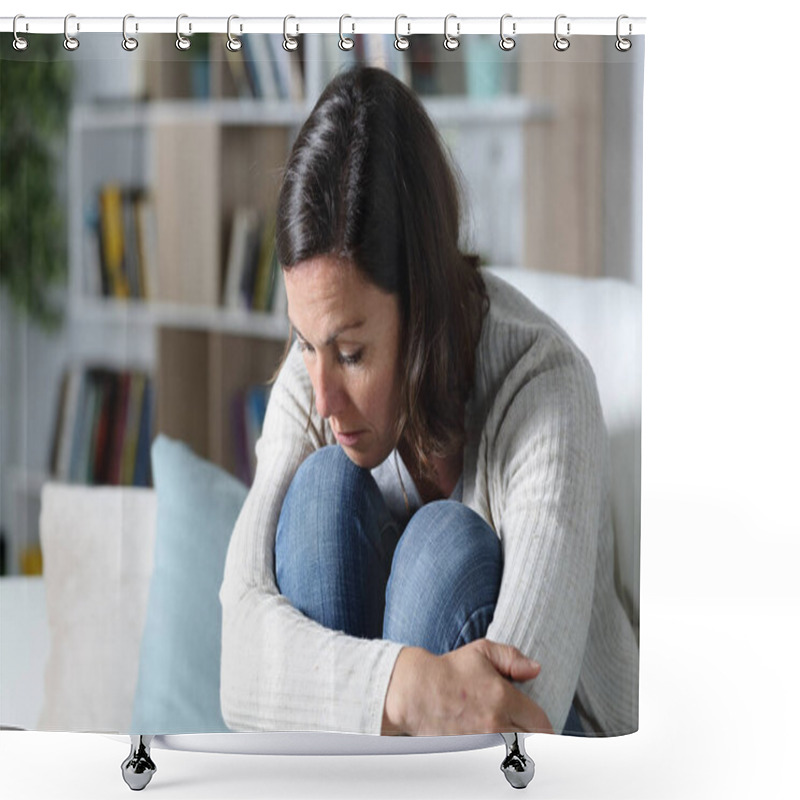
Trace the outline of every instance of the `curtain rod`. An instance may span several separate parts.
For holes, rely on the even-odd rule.
[[[453,37],[471,34],[501,33],[501,17],[463,17],[448,15],[447,19],[440,17],[357,17],[346,15],[340,22],[340,17],[234,17],[231,21],[231,32],[237,36],[246,33],[287,33],[292,36],[307,33],[351,34],[368,33],[399,34],[403,36],[418,34],[448,34]],[[504,15],[502,26],[505,37],[527,34],[554,34],[556,27],[561,36],[590,35],[616,35],[627,36],[644,34],[645,17],[571,17],[565,14],[555,17],[516,17]],[[16,34],[65,34],[65,25],[70,36],[79,36],[84,33],[123,33],[123,17],[88,17],[76,15],[65,17],[31,17],[20,15],[16,25]],[[204,17],[185,15],[178,17],[139,17],[128,15],[125,30],[129,36],[135,33],[176,33],[177,29],[186,37],[194,33],[228,33],[229,17]],[[13,32],[14,17],[0,17],[0,32]]]

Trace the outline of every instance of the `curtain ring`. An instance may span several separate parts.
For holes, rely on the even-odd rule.
[[[399,19],[407,19],[406,15],[402,14],[395,17],[395,38],[394,47],[399,51],[404,51],[408,49],[410,45],[409,39],[399,35]],[[410,23],[407,23],[407,36],[410,36]]]
[[[179,14],[176,20],[176,40],[175,45],[178,50],[183,51],[188,50],[192,42],[180,32],[180,25],[181,19],[188,18],[188,14]],[[189,30],[191,33],[191,22],[189,25]]]
[[[502,50],[509,51],[513,49],[516,43],[514,38],[513,38],[504,34],[504,23],[507,18],[512,18],[512,14],[505,14],[501,16],[500,25],[500,40],[499,45]],[[512,22],[512,35],[516,35],[516,23]]]
[[[568,18],[563,14],[556,15],[554,26],[554,31],[555,39],[553,45],[556,50],[560,52],[566,51],[570,45],[569,39],[559,33],[558,28],[559,20]],[[570,23],[567,21],[567,36],[570,36]]]
[[[13,20],[13,40],[12,45],[16,51],[23,51],[27,49],[29,43],[25,38],[20,36],[17,32],[17,21],[20,19],[25,19],[25,15],[17,14]],[[28,27],[26,22],[26,32]]]
[[[287,15],[284,19],[283,33],[284,39],[282,45],[284,50],[288,52],[295,51],[298,46],[298,40],[288,34],[287,26],[289,20],[294,20],[297,18],[291,15]],[[298,32],[298,28],[296,24],[296,33]]]
[[[457,18],[456,14],[449,14],[445,17],[444,28],[444,32],[445,38],[442,45],[449,51],[453,51],[457,49],[460,43],[458,37],[460,34],[460,22],[457,21],[456,26],[456,35],[453,36],[448,33],[448,23],[451,18]]]
[[[345,14],[340,17],[339,24],[339,41],[338,45],[341,50],[348,51],[352,49],[355,45],[355,40],[344,36],[343,31],[343,23],[345,19],[352,19],[351,15]],[[352,32],[355,32],[355,24],[351,24]]]
[[[236,15],[232,15],[228,17],[227,28],[227,34],[228,40],[226,44],[227,49],[231,52],[238,52],[242,47],[242,40],[231,34],[231,21],[240,18]],[[241,31],[241,24],[240,26],[240,33]]]
[[[137,49],[139,43],[137,39],[127,35],[127,20],[135,17],[131,14],[128,14],[123,17],[122,30],[123,39],[121,45],[124,50],[131,52]],[[138,32],[138,22],[136,25],[136,29]]]
[[[75,18],[76,14],[66,14],[64,22],[64,40],[63,45],[65,49],[71,52],[77,49],[80,43],[78,39],[72,36],[68,32],[68,23],[70,18]],[[76,23],[76,30],[80,31],[79,23]]]
[[[630,39],[621,37],[621,26],[620,24],[623,19],[629,19],[628,15],[621,15],[617,18],[616,29],[616,34],[617,40],[615,44],[616,49],[621,52],[625,52],[631,49],[632,43]],[[628,25],[628,34],[631,34],[632,27],[630,23]]]

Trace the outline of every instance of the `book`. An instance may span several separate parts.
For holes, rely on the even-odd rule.
[[[58,480],[89,484],[132,485],[136,477],[137,459],[145,456],[148,462],[153,419],[152,396],[147,401],[144,396],[149,377],[145,372],[112,369],[98,366],[74,366],[64,371],[51,446],[51,471]],[[150,481],[149,465],[139,466],[141,480]],[[145,437],[144,454],[139,452],[141,435]]]
[[[266,311],[270,308],[270,302],[274,288],[275,251],[275,221],[263,227],[260,244],[256,276],[254,283],[253,296],[251,304],[251,310]]]
[[[244,263],[239,288],[239,308],[252,309],[261,248],[262,232],[260,226],[260,219],[257,214],[253,227],[249,229],[246,242],[244,256]]]
[[[105,184],[100,191],[99,206],[100,210],[99,223],[101,261],[110,295],[119,298],[129,297],[129,288],[124,271],[124,226],[121,187],[116,184]]]
[[[150,449],[152,438],[152,427],[154,399],[153,384],[152,379],[148,376],[145,380],[135,460],[134,472],[132,484],[136,486],[148,486],[152,484]]]
[[[245,394],[243,390],[237,390],[231,399],[230,412],[236,476],[245,484],[250,485],[250,477],[249,460],[247,452],[247,433],[245,413]]]
[[[97,371],[95,379],[98,393],[90,458],[90,475],[89,482],[93,484],[104,484],[108,482],[108,476],[110,441],[117,387],[115,377],[109,370],[103,369]]]
[[[91,413],[90,408],[92,400],[88,376],[85,372],[81,370],[79,377],[74,426],[71,435],[71,443],[69,449],[69,459],[68,480],[72,482],[83,482],[85,472],[81,472],[85,460],[85,444],[87,436],[91,434],[88,430]],[[65,435],[69,436],[70,432],[66,430]]]
[[[80,445],[79,459],[77,480],[82,483],[92,484],[94,480],[94,455],[96,451],[98,426],[102,403],[102,390],[97,370],[90,370],[87,374],[87,397],[86,404],[83,410],[84,420]]]
[[[241,51],[237,52],[231,52],[226,47],[224,51],[237,98],[252,98],[257,96],[253,82],[253,78]]]
[[[258,215],[255,209],[248,207],[239,207],[234,212],[226,270],[223,305],[228,308],[247,308],[246,299],[246,293],[242,289],[251,243],[251,238],[258,225]]]
[[[109,461],[106,478],[106,482],[112,485],[121,485],[122,459],[127,429],[127,414],[130,396],[131,373],[126,371],[114,377],[117,384],[115,405],[110,425],[110,445],[108,457]]]
[[[156,218],[152,198],[144,191],[136,195],[134,202],[134,210],[136,222],[136,236],[139,258],[141,297],[145,299],[158,299],[158,279]]]
[[[134,198],[139,189],[126,188],[122,191],[123,239],[123,270],[128,286],[128,296],[132,298],[141,298],[140,273],[138,242],[134,206]]]
[[[278,86],[273,62],[274,58],[270,44],[270,34],[250,34],[245,37],[243,49],[247,58],[250,62],[257,77],[259,97],[270,100],[277,100],[281,97]]]

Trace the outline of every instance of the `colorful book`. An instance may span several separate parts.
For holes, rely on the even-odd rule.
[[[124,298],[129,296],[129,288],[124,271],[124,256],[125,244],[122,191],[117,184],[106,184],[100,191],[99,205],[100,211],[100,233],[102,264],[106,273],[111,295],[118,298]]]

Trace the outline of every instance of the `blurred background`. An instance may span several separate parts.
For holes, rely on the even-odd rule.
[[[394,49],[392,36],[359,35],[354,52],[340,52],[335,35],[301,35],[299,49],[289,55],[280,48],[281,36],[245,35],[240,53],[226,51],[224,36],[195,35],[190,50],[178,52],[172,36],[144,35],[136,52],[123,52],[118,34],[90,34],[73,54],[64,52],[59,36],[37,38],[27,53],[15,53],[6,34],[0,37],[0,272],[0,569],[4,575],[42,571],[37,529],[41,486],[48,480],[107,485],[150,485],[149,446],[157,431],[170,434],[246,481],[252,480],[254,446],[268,397],[267,385],[288,332],[280,276],[273,252],[273,220],[282,167],[297,131],[329,78],[356,60],[389,69],[419,94],[452,154],[464,191],[463,248],[479,254],[484,264],[622,279],[641,286],[641,107],[644,46],[618,54],[613,37],[585,37],[563,54],[554,51],[551,37],[523,37],[510,53],[499,50],[496,35],[465,37],[457,51],[446,52],[439,36],[415,36],[405,55]]]

